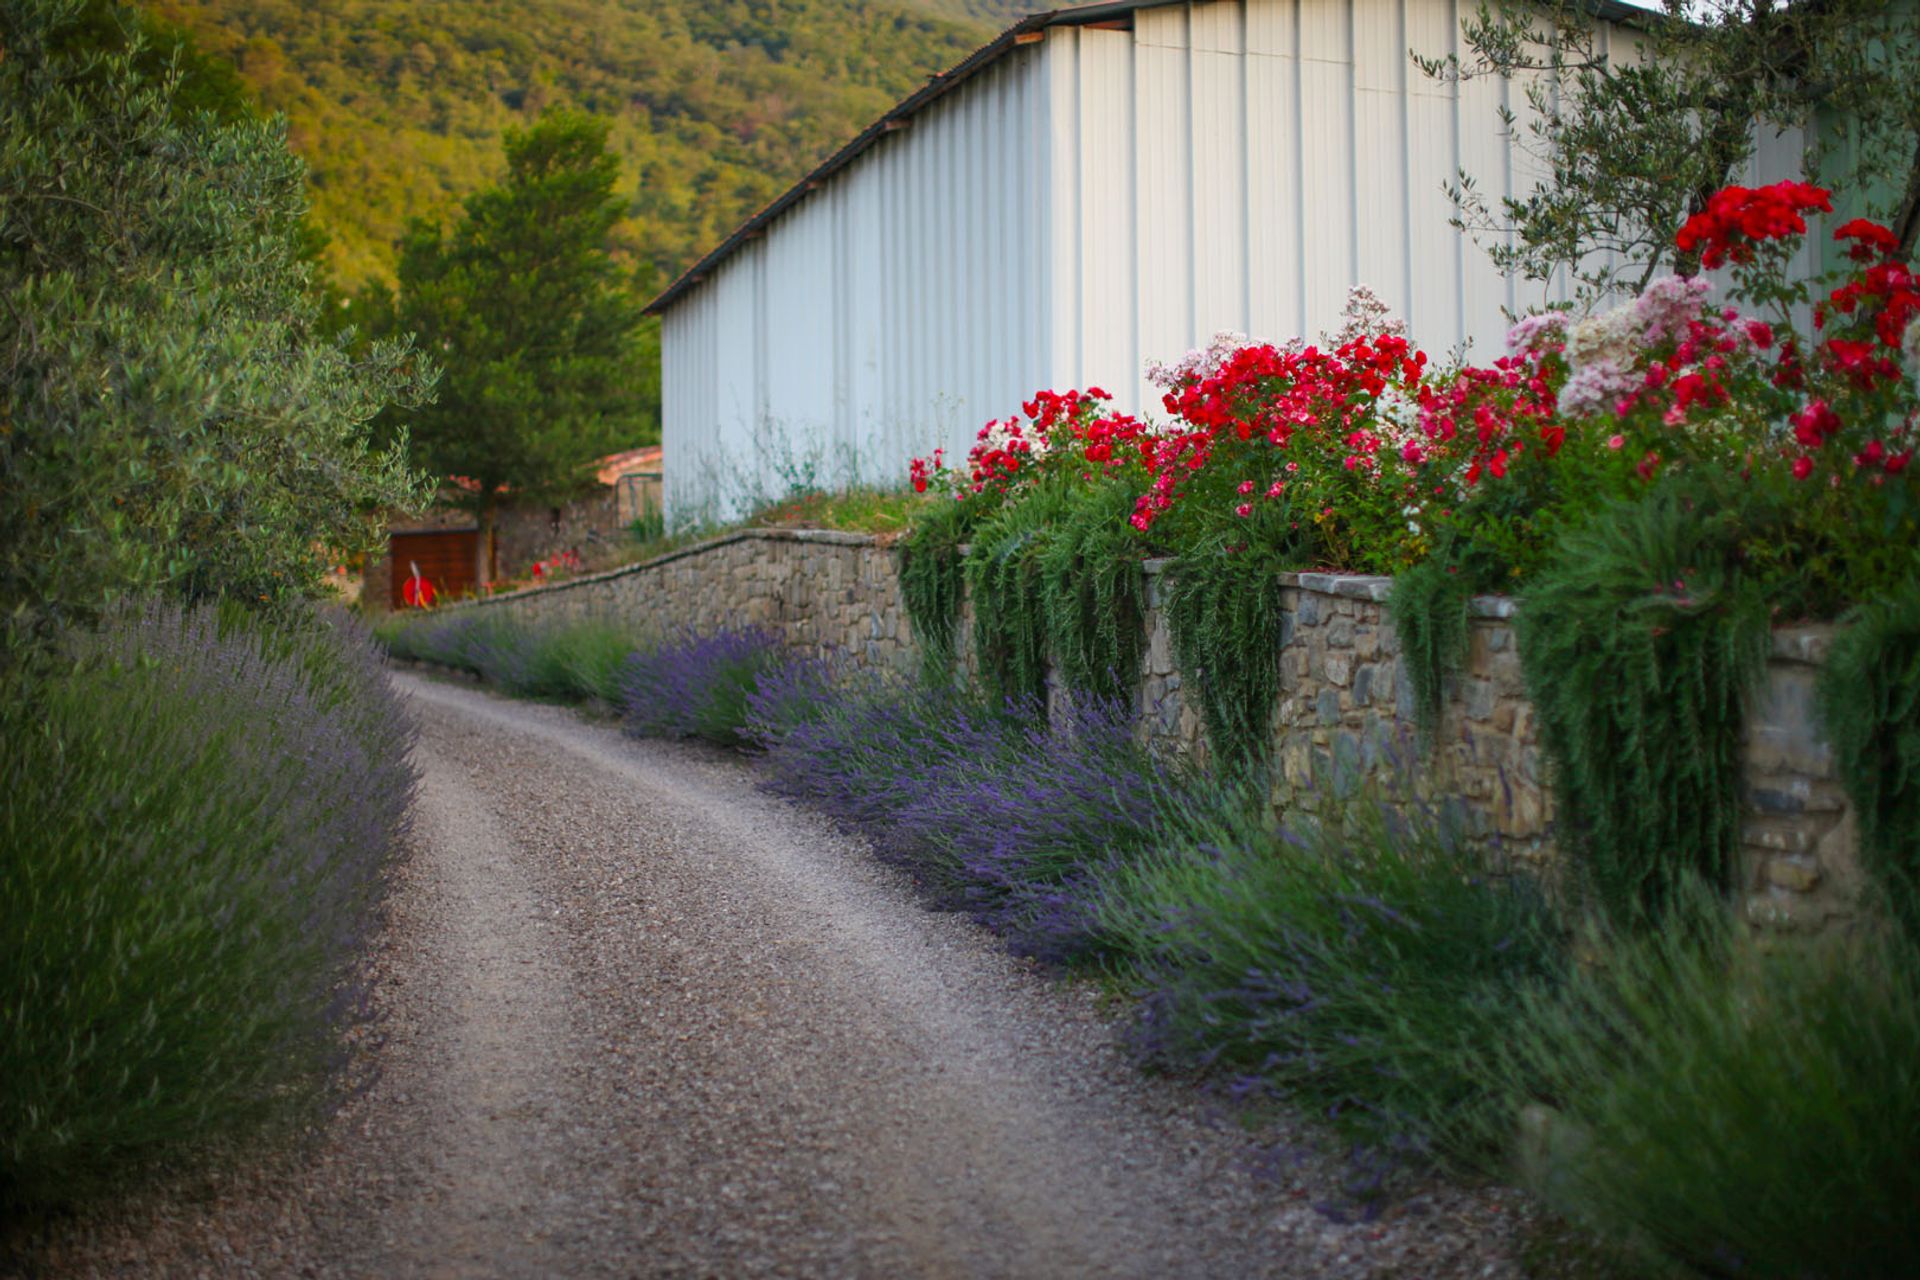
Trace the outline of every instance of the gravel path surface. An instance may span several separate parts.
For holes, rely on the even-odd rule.
[[[1057,983],[1007,955],[966,920],[924,912],[903,880],[821,819],[757,792],[750,763],[686,744],[637,743],[564,709],[505,701],[468,687],[399,673],[421,725],[422,785],[413,855],[398,873],[390,924],[375,960],[380,1041],[367,1049],[373,1082],[298,1153],[222,1180],[208,1196],[128,1206],[60,1231],[36,1256],[35,1274],[341,1276],[1507,1277],[1518,1212],[1498,1193],[1437,1186],[1402,1200],[1377,1222],[1342,1225],[1312,1207],[1335,1194],[1341,1170],[1300,1133],[1242,1130],[1190,1085],[1140,1076],[1118,1051],[1116,1025],[1088,986]]]

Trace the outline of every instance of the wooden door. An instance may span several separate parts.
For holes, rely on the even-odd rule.
[[[479,532],[476,528],[411,532],[396,532],[389,535],[390,557],[389,608],[397,610],[405,607],[402,591],[414,565],[432,585],[436,602],[444,603],[473,591],[477,585],[476,572]]]

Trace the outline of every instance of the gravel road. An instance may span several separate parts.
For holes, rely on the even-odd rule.
[[[375,962],[379,1034],[361,1055],[372,1082],[300,1150],[186,1199],[164,1197],[66,1227],[34,1257],[34,1274],[448,1277],[674,1276],[969,1277],[1515,1277],[1511,1243],[1521,1211],[1498,1192],[1432,1186],[1403,1199],[1377,1221],[1343,1225],[1313,1207],[1336,1194],[1341,1164],[1283,1125],[1250,1134],[1189,1083],[1140,1076],[1118,1050],[1116,1016],[1087,985],[1059,983],[1010,957],[967,921],[922,910],[906,883],[821,819],[756,791],[751,763],[692,745],[636,742],[565,709],[496,699],[472,687],[398,672],[421,727],[419,821]]]

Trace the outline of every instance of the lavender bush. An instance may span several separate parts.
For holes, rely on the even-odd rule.
[[[627,728],[637,736],[697,737],[729,748],[755,746],[757,739],[748,726],[750,697],[761,681],[803,665],[773,634],[750,626],[703,633],[686,632],[666,641],[636,650],[627,660],[619,676]]]
[[[1520,993],[1559,981],[1566,948],[1546,902],[1527,880],[1493,878],[1480,870],[1445,815],[1364,795],[1350,798],[1332,820],[1283,826],[1241,818],[1219,823],[1114,870],[1101,903],[1101,920],[1133,961],[1145,997],[1133,1044],[1149,1065],[1222,1072],[1244,1091],[1273,1091],[1318,1108],[1341,1130],[1376,1151],[1414,1146],[1441,1151],[1478,1140],[1479,1128],[1452,1124],[1491,1089],[1497,1045],[1511,1032]]]
[[[964,911],[1006,937],[1015,951],[1062,963],[1101,955],[1107,943],[1096,909],[1106,877],[1172,829],[1231,801],[1179,765],[1160,760],[1135,737],[1136,716],[1126,704],[1086,700],[1061,723],[1051,724],[1028,709],[992,706],[963,691],[940,685],[895,684],[872,678],[827,699],[776,681],[755,697],[755,723],[785,721],[767,735],[770,786],[864,831],[883,856],[910,869],[939,905]],[[813,709],[812,716],[780,714],[796,703]]]
[[[322,1093],[344,1027],[360,1008],[355,966],[379,907],[383,867],[403,827],[414,777],[406,761],[410,731],[363,634],[340,617],[306,617],[273,627],[156,607],[70,641],[70,662],[55,674],[10,672],[0,700],[0,932],[0,1025],[0,1202],[68,1200],[147,1157],[211,1143],[264,1120],[295,1114]]]
[[[467,610],[449,614],[397,615],[376,627],[376,635],[394,657],[429,662],[471,672],[516,696],[569,701],[590,698],[616,704],[622,698],[622,669],[637,643],[626,629],[602,621],[526,624],[500,612]]]
[[[1920,1248],[1920,948],[1897,932],[1866,930],[1820,948],[1766,951],[1745,946],[1718,893],[1692,883],[1677,898],[1687,925],[1646,937],[1595,938],[1599,963],[1584,967],[1564,991],[1530,997],[1505,1045],[1503,1083],[1516,1092],[1507,1109],[1544,1098],[1559,1117],[1513,1171],[1531,1189],[1568,1216],[1647,1253],[1645,1274],[1701,1274],[1769,1280],[1900,1280],[1914,1275]]]

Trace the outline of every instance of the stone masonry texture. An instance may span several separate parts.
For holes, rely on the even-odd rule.
[[[1277,807],[1309,811],[1368,779],[1395,785],[1419,802],[1451,805],[1474,835],[1510,860],[1531,865],[1551,878],[1555,870],[1552,793],[1536,718],[1526,693],[1512,625],[1513,601],[1492,596],[1475,599],[1468,661],[1447,690],[1438,733],[1424,740],[1415,725],[1411,684],[1403,675],[1383,577],[1283,574],[1288,618],[1279,652],[1280,696],[1273,710],[1273,793]],[[455,608],[506,609],[534,621],[610,618],[647,635],[751,625],[771,631],[797,650],[905,673],[919,662],[899,588],[897,551],[871,536],[826,531],[756,530],[732,534],[645,563]],[[1797,628],[1776,631],[1765,684],[1749,718],[1741,907],[1749,923],[1766,933],[1811,933],[1852,921],[1861,884],[1856,833],[1831,749],[1819,734],[1813,688],[1831,629]],[[1206,745],[1197,705],[1183,694],[1192,674],[1177,669],[1164,601],[1165,563],[1147,562],[1147,638],[1138,693],[1150,737],[1166,748],[1205,757]],[[962,665],[970,669],[968,617],[959,626]]]

